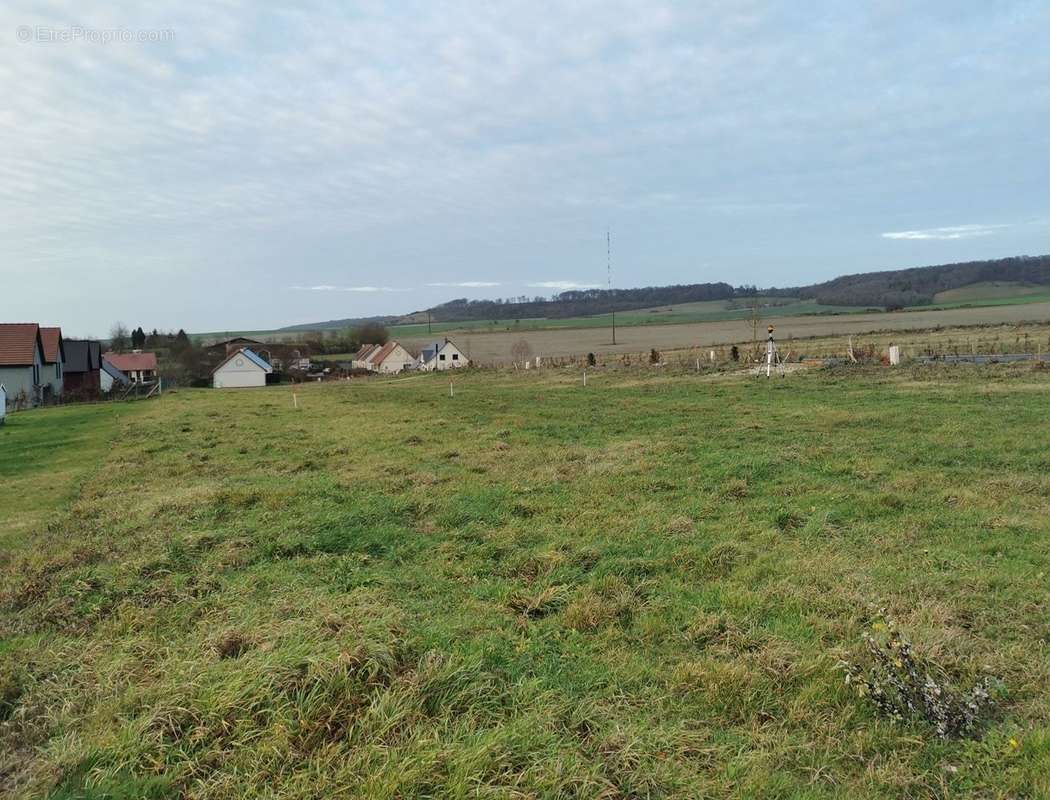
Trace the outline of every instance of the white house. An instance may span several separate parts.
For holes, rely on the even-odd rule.
[[[271,365],[253,351],[247,348],[241,348],[228,355],[213,371],[213,388],[245,388],[266,386],[266,376],[273,371]]]
[[[428,371],[454,369],[469,366],[469,358],[450,340],[446,337],[443,342],[437,342],[423,348],[418,363],[419,368]]]
[[[370,360],[378,351],[381,346],[374,344],[364,344],[354,356],[352,360],[352,365],[354,368],[367,369],[371,369]]]
[[[390,341],[383,345],[366,345],[354,356],[353,363],[354,368],[362,368],[383,374],[395,374],[407,369],[412,369],[416,367],[417,361],[398,341]]]

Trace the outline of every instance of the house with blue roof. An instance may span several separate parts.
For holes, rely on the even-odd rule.
[[[273,368],[267,361],[252,350],[246,347],[242,347],[230,353],[212,372],[213,388],[239,388],[262,387],[266,385],[267,376],[273,373]]]

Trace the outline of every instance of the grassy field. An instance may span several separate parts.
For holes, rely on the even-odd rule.
[[[716,300],[654,307],[619,312],[616,316],[617,325],[623,327],[743,320],[751,316],[751,310],[745,301]],[[511,319],[432,323],[431,330],[434,335],[450,333],[515,333],[532,331],[605,328],[611,324],[611,314],[561,318]],[[862,310],[853,307],[821,305],[813,301],[790,298],[757,298],[760,303],[760,314],[764,317],[776,317],[809,314],[847,313]],[[389,329],[392,337],[426,338],[428,329],[427,324],[392,325]]]
[[[391,337],[421,342],[445,335],[503,334],[510,336],[546,331],[562,332],[569,336],[571,331],[604,330],[610,326],[610,314],[551,319],[545,318],[508,319],[423,323],[416,322],[389,326]],[[908,308],[906,312],[919,312],[988,309],[983,315],[987,320],[1008,322],[1044,318],[1037,312],[995,312],[997,307],[1033,304],[1050,304],[1050,287],[1010,282],[985,282],[940,293],[935,296],[933,304]],[[623,328],[746,321],[752,315],[747,299],[738,299],[675,304],[625,311],[617,314],[617,326]],[[872,310],[861,307],[825,305],[808,298],[760,297],[760,314],[765,319],[814,316],[827,317],[832,325],[844,315],[871,316]],[[204,342],[244,335],[265,341],[287,341],[309,334],[299,331],[257,330],[191,334],[195,340]],[[943,324],[960,324],[949,315]],[[910,322],[909,327],[921,327]]]
[[[1050,293],[1050,286],[1007,281],[990,281],[973,284],[956,289],[940,292],[934,296],[934,302],[938,304],[983,302],[987,301],[1004,302],[1030,302],[1033,296],[1045,300]]]
[[[575,370],[457,374],[454,399],[441,375],[298,387],[298,410],[287,387],[236,392],[182,391],[144,404],[21,412],[0,433],[0,513],[5,545],[0,564],[0,796],[59,798],[312,798],[317,797],[670,798],[1050,797],[1050,616],[1046,579],[1050,562],[1050,371],[1023,367],[816,371],[771,381],[660,370],[595,371],[584,389]],[[977,740],[941,741],[925,723],[882,720],[843,680],[838,660],[858,655],[877,606],[892,612],[921,652],[960,684],[986,673],[1002,680],[998,709]]]
[[[598,327],[524,332],[466,333],[451,335],[456,343],[475,361],[482,364],[509,363],[514,343],[524,340],[528,342],[534,354],[546,358],[569,356],[584,356],[589,352],[610,355],[647,353],[652,347],[659,351],[716,346],[750,341],[753,327],[746,318],[712,322],[703,322],[618,328],[616,337],[617,345],[611,345],[611,329]],[[919,329],[999,324],[1015,325],[1029,321],[1050,321],[1050,302],[893,313],[856,313],[837,315],[763,316],[759,326],[759,337],[763,336],[766,323],[774,323],[780,338],[840,337],[844,345],[847,336],[883,331],[912,331]],[[401,338],[408,347],[419,347],[426,339]]]

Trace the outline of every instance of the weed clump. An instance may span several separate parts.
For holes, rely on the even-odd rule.
[[[214,644],[214,648],[220,659],[230,659],[237,658],[251,648],[253,644],[252,640],[246,636],[236,631],[227,631],[218,638]]]
[[[868,660],[867,665],[846,661],[840,662],[847,685],[856,686],[859,695],[868,697],[880,715],[897,721],[920,719],[932,725],[941,739],[971,738],[977,735],[982,720],[990,713],[995,703],[991,693],[997,681],[987,677],[980,678],[969,690],[961,691],[948,685],[943,669],[916,656],[911,645],[892,621],[876,621],[872,627],[880,636],[864,632],[864,639]]]

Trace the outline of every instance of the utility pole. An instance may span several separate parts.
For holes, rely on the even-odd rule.
[[[432,335],[431,322],[431,313],[430,309],[427,309],[428,336]]]
[[[615,307],[615,300],[612,294],[611,281],[611,233],[607,228],[607,282],[609,297],[611,303],[612,315],[612,344],[616,345],[616,330]]]

